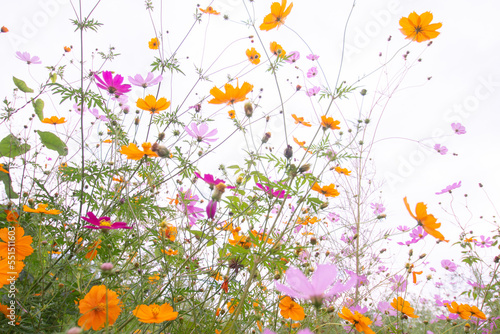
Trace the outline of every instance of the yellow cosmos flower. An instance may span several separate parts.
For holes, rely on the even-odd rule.
[[[261,55],[257,52],[255,48],[251,47],[253,48],[249,49],[246,50],[246,54],[249,60],[252,64],[256,65],[260,63],[260,59]]]
[[[285,319],[291,319],[296,321],[300,321],[304,319],[305,318],[305,314],[303,309],[300,305],[293,301],[290,297],[286,296],[280,300],[279,306],[281,310],[280,313]]]
[[[315,183],[311,189],[325,195],[325,197],[336,197],[340,195],[340,194],[336,188],[335,190],[335,185],[333,184],[328,185],[330,186],[326,186],[320,187],[318,183]]]
[[[165,99],[166,98],[161,98],[157,101],[155,97],[153,95],[149,95],[144,98],[146,99],[139,98],[137,101],[136,106],[141,109],[146,111],[150,111],[151,115],[155,113],[158,115],[159,111],[165,110],[170,106],[170,102]]]
[[[271,42],[270,46],[270,50],[274,55],[278,57],[282,57],[282,58],[286,55],[286,51],[283,49],[281,45],[277,44],[277,42]]]
[[[48,206],[48,204],[38,204],[38,205],[37,209],[32,209],[25,205],[23,207],[23,211],[28,212],[34,213],[38,213],[51,214],[56,215],[61,213],[61,211],[56,209],[46,210],[46,209]]]
[[[148,44],[150,49],[154,49],[155,50],[159,48],[160,43],[158,39],[158,38],[155,37],[150,40]]]
[[[294,6],[292,2],[288,8],[286,8],[287,0],[282,0],[281,6],[278,2],[272,3],[271,8],[271,13],[265,17],[263,22],[260,26],[260,30],[268,31],[279,27],[284,24],[286,18],[289,14]]]
[[[397,297],[399,298],[394,298],[392,303],[391,304],[392,307],[403,314],[404,314],[409,317],[414,318],[420,317],[414,314],[414,309],[411,307],[409,302],[404,300],[402,297]]]
[[[206,14],[215,15],[220,15],[220,12],[215,11],[213,8],[214,7],[208,6],[205,10],[200,8],[200,11]]]
[[[148,305],[138,305],[133,312],[134,316],[136,316],[140,322],[147,323],[161,323],[167,321],[175,320],[178,316],[178,312],[173,312],[173,308],[167,303],[160,306],[156,304]]]
[[[91,290],[87,294],[79,303],[79,310],[82,315],[78,321],[78,325],[82,327],[86,330],[92,329],[97,331],[98,330],[105,327],[106,323],[113,325],[118,317],[122,310],[121,308],[122,304],[118,297],[117,293],[108,289],[103,285],[98,286],[93,286]]]
[[[56,117],[58,116],[53,116],[49,118],[44,118],[41,122],[43,123],[56,125],[57,124],[62,124],[66,122],[66,121],[64,117],[60,118]]]
[[[404,17],[400,19],[399,23],[402,28],[399,30],[407,37],[405,38],[419,42],[426,41],[437,37],[441,33],[436,31],[438,29],[442,27],[442,23],[437,23],[431,24],[433,17],[432,13],[428,12],[425,12],[420,15],[413,11],[408,17]]]
[[[234,87],[229,83],[224,85],[225,93],[223,93],[218,87],[214,87],[210,90],[210,94],[215,98],[209,101],[207,103],[214,104],[222,104],[226,103],[228,105],[233,104],[237,102],[241,102],[247,99],[246,95],[253,90],[253,85],[246,82],[244,82],[240,89],[238,83],[236,87]]]

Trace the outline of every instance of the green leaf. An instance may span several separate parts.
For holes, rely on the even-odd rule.
[[[68,150],[67,146],[59,137],[54,134],[50,132],[37,131],[40,137],[42,144],[46,146],[47,148],[58,152],[60,156],[65,156],[68,154]]]
[[[20,141],[16,137],[10,134],[0,141],[0,157],[8,157],[13,158],[22,154],[31,149],[30,145],[26,144],[20,144]]]
[[[7,173],[0,171],[0,181],[4,182],[5,190],[6,194],[9,199],[14,199],[19,198],[19,195],[15,192],[14,191],[12,187],[12,183],[9,172]],[[9,171],[9,168],[6,166],[2,166],[5,170]]]
[[[40,120],[43,120],[44,116],[43,117],[44,101],[40,99],[38,99],[33,103],[34,109],[36,114]]]
[[[14,84],[23,92],[28,93],[33,93],[34,91],[33,89],[29,88],[23,80],[18,79],[15,77],[13,77]]]

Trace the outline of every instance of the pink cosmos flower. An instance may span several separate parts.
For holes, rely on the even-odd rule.
[[[491,238],[490,237],[486,238],[485,237],[484,235],[480,235],[481,241],[475,241],[475,245],[480,247],[483,248],[488,248],[492,246],[493,242],[494,241],[490,241]]]
[[[398,315],[397,314],[397,311],[393,308],[389,302],[382,301],[378,303],[378,310],[387,315],[394,316]]]
[[[439,145],[441,144],[435,144],[434,148],[436,151],[442,155],[446,155],[448,151],[448,149],[444,146]]]
[[[454,313],[450,313],[448,316],[444,315],[436,316],[437,319],[444,320],[454,320],[458,318],[459,316],[459,315]]]
[[[17,51],[16,53],[16,57],[21,60],[26,62],[28,65],[33,64],[41,64],[40,58],[37,56],[30,57],[32,56],[27,52],[23,52]]]
[[[309,69],[307,73],[307,78],[312,78],[316,76],[318,72],[317,73],[317,68],[315,67],[313,67]]]
[[[386,210],[382,203],[372,203],[371,202],[370,207],[375,210],[374,211],[373,213],[376,215],[378,215],[382,213]]]
[[[286,192],[285,190],[274,190],[268,186],[266,184],[265,186],[259,183],[256,183],[256,186],[271,196],[279,198],[284,198],[284,196]],[[291,198],[291,196],[289,194],[287,198]]]
[[[418,239],[419,240],[424,238],[429,234],[420,226],[418,226],[418,227],[412,230],[409,235],[414,239]]]
[[[461,185],[461,181],[457,182],[459,183],[454,183],[451,185],[449,185],[445,188],[439,192],[434,193],[437,195],[443,194],[447,192],[451,193],[452,191],[453,190],[459,188]]]
[[[406,290],[407,286],[407,281],[404,276],[400,275],[395,275],[388,280],[393,283],[392,290],[396,292],[403,292]]]
[[[294,63],[300,59],[300,53],[297,51],[293,51],[291,52],[290,52],[288,57],[284,60],[288,63]]]
[[[309,280],[298,268],[290,267],[286,272],[286,279],[288,286],[276,282],[276,290],[277,290],[291,297],[303,299],[312,301],[315,306],[320,306],[325,298],[332,297],[353,288],[359,278],[355,275],[352,275],[346,284],[342,284],[339,280],[336,279],[338,272],[337,267],[332,264],[323,264],[318,266]]]
[[[398,226],[397,229],[402,232],[406,232],[410,230],[411,229],[407,226]]]
[[[78,114],[80,115],[81,113],[81,109],[82,109],[80,104],[76,104],[76,102],[73,106],[73,110]],[[88,111],[88,109],[84,104],[83,109],[84,112]]]
[[[340,216],[338,214],[331,212],[333,213],[329,213],[327,217],[328,217],[328,219],[332,222],[336,222],[340,220]]]
[[[96,74],[93,75],[97,81],[96,85],[100,88],[105,90],[112,95],[119,96],[128,92],[131,90],[131,86],[127,84],[122,84],[124,79],[122,76],[117,74],[113,79],[113,73],[109,71],[105,71],[102,73],[103,79],[102,79]]]
[[[83,226],[83,227],[91,229],[103,229],[107,230],[112,229],[132,229],[132,226],[127,226],[127,224],[123,222],[119,222],[111,223],[110,217],[105,216],[103,217],[97,218],[93,212],[88,212],[87,214],[88,218],[86,217],[80,217],[84,220],[92,225]]]
[[[154,78],[154,74],[150,71],[145,79],[139,74],[138,74],[133,77],[129,76],[128,79],[131,84],[145,88],[153,86],[157,84],[162,81],[163,78],[160,74],[158,77]]]
[[[190,188],[184,193],[182,187],[180,190],[179,206],[179,210],[183,212],[187,217],[189,221],[190,226],[194,226],[197,220],[203,217],[203,212],[205,211],[201,208],[195,206],[199,199],[198,195],[193,195]]]
[[[185,127],[185,131],[199,142],[203,142],[204,143],[209,144],[209,142],[214,142],[219,139],[217,138],[208,138],[214,136],[218,133],[218,132],[217,128],[209,132],[209,128],[207,124],[203,123],[198,127],[196,123],[194,122],[190,124],[191,128],[187,126]]]
[[[459,123],[452,123],[451,126],[454,132],[459,135],[467,133],[466,132],[465,127]]]
[[[310,97],[313,96],[314,96],[320,92],[320,87],[316,86],[312,88],[311,87],[308,91],[307,89],[306,95]]]
[[[220,179],[215,179],[213,175],[209,174],[206,174],[202,177],[198,172],[194,172],[194,173],[196,176],[198,178],[204,181],[209,184],[211,190],[212,188],[220,183],[224,183],[225,185],[225,181]],[[233,189],[236,187],[231,186],[227,186],[228,189]]]
[[[109,121],[109,120],[110,119],[103,115],[99,115],[99,112],[97,108],[91,108],[93,109],[89,109],[89,112],[98,119],[106,122]]]
[[[441,261],[441,264],[443,268],[451,272],[455,272],[457,268],[457,265],[453,262],[449,260],[446,259]]]
[[[310,54],[307,56],[306,57],[306,58],[312,61],[314,61],[318,59],[319,57],[318,55]]]

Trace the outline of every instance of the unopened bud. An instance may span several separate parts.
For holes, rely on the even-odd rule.
[[[140,123],[140,118],[138,117],[136,117],[134,122],[136,126],[137,125]]]
[[[310,240],[310,242],[312,245],[316,245],[317,243],[317,239],[314,237],[313,236]]]
[[[288,145],[287,146],[285,150],[284,149],[284,154],[285,158],[290,159],[293,157],[293,150],[292,146]]]
[[[263,137],[262,139],[262,143],[267,143],[271,136],[271,133],[270,132],[266,132]]]
[[[113,264],[108,262],[109,263],[103,263],[100,268],[103,272],[108,272],[112,270],[113,268]]]
[[[216,185],[214,191],[212,195],[212,199],[216,201],[220,201],[223,194],[227,186],[224,183],[220,182],[220,183]]]
[[[162,158],[166,158],[170,157],[170,153],[168,149],[165,147],[166,146],[160,145],[157,152],[158,156]]]
[[[323,209],[327,208],[329,203],[327,202],[322,202],[322,204],[320,206],[321,209]]]
[[[160,141],[163,141],[165,137],[165,133],[164,132],[160,132],[162,133],[159,133],[158,138]]]
[[[241,185],[243,181],[243,177],[241,176],[240,176],[236,179],[236,183],[239,185]]]
[[[311,165],[307,163],[308,164],[305,164],[299,167],[299,172],[302,173],[306,172],[310,169]]]
[[[251,102],[247,102],[244,106],[245,115],[250,118],[251,116],[252,118],[253,112],[253,106]]]
[[[426,257],[426,253],[424,253],[420,255],[419,258],[422,259]]]
[[[363,97],[364,96],[367,94],[367,90],[366,89],[362,89],[360,93]]]
[[[386,218],[386,214],[382,213],[383,214],[379,214],[377,217],[377,219],[385,219]]]

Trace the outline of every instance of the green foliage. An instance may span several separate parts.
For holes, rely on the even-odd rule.
[[[34,91],[33,89],[29,88],[25,82],[24,81],[19,79],[15,77],[13,77],[14,84],[16,85],[18,89],[25,93],[33,93]]]
[[[42,144],[47,148],[51,150],[57,151],[60,156],[64,156],[68,155],[68,148],[66,144],[57,136],[50,132],[39,131],[39,129],[37,132],[40,137]]]
[[[25,143],[21,145],[21,141],[10,133],[7,137],[3,138],[0,142],[0,157],[6,157],[13,158],[23,154],[30,150],[31,146]]]
[[[44,117],[43,113],[44,105],[44,101],[40,99],[37,99],[37,100],[33,102],[33,105],[35,113],[41,121]]]

